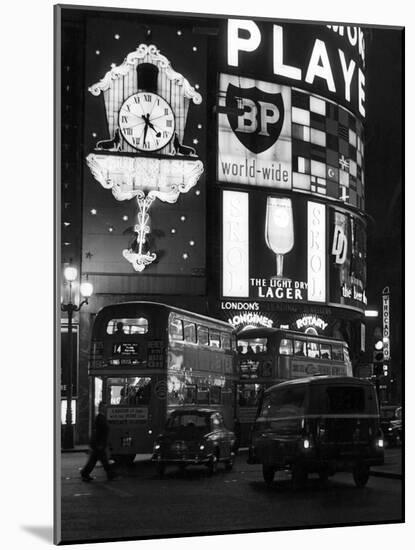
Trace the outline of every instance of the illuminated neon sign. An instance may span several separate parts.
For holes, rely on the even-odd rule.
[[[249,312],[245,312],[234,316],[233,318],[229,318],[228,322],[235,328],[242,326],[261,326],[269,328],[273,327],[273,321],[264,315],[256,313]]]
[[[239,68],[243,56],[244,65],[256,62],[262,72],[267,65],[274,76],[289,80],[293,85],[309,87],[319,86],[326,94],[333,94],[357,109],[361,116],[365,117],[365,41],[363,31],[357,27],[311,25],[307,45],[301,49],[300,54],[294,46],[294,41],[299,41],[295,25],[273,25],[270,33],[270,25],[258,24],[252,20],[229,19],[227,27],[227,66]],[[292,64],[288,64],[287,59],[290,59]],[[247,71],[251,68],[250,64]]]
[[[323,331],[327,328],[328,325],[329,324],[322,319],[314,315],[310,315],[308,316],[304,316],[299,319],[295,320],[295,326],[297,330],[305,329],[311,327],[317,328]]]

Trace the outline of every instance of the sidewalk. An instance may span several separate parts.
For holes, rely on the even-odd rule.
[[[385,460],[383,466],[374,466],[371,470],[371,475],[379,477],[386,477],[396,479],[402,479],[403,476],[402,471],[402,447],[398,447],[394,448],[385,448]]]

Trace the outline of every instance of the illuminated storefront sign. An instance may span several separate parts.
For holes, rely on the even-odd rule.
[[[382,308],[383,312],[382,316],[383,320],[383,354],[386,361],[390,359],[390,294],[389,287],[384,287],[382,295]]]
[[[307,239],[308,245],[307,266],[308,300],[321,302],[325,302],[326,298],[326,266],[325,262],[326,252],[326,244],[325,233],[326,229],[325,212],[325,206],[319,203],[308,202],[307,208],[308,210],[308,226]]]
[[[249,292],[248,282],[249,274],[249,245],[248,194],[243,192],[223,191],[223,295],[231,297],[249,297]]]

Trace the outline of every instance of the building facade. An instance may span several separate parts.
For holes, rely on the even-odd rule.
[[[143,299],[163,302],[228,321],[236,328],[260,325],[288,328],[342,338],[348,342],[353,364],[357,366],[365,349],[366,267],[365,166],[365,34],[360,28],[239,19],[62,9],[61,96],[61,264],[78,266],[80,281],[87,279],[94,284],[94,294],[75,319],[73,390],[76,413],[76,443],[84,443],[88,438],[89,400],[88,362],[91,327],[98,310],[106,304]],[[62,370],[68,369],[65,344],[66,318],[62,318]],[[149,123],[154,109],[160,109],[161,129]],[[65,375],[62,376],[62,399],[66,396]]]

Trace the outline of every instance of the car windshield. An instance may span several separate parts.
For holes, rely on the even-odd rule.
[[[171,415],[167,422],[166,427],[168,431],[174,430],[191,429],[196,429],[199,431],[207,431],[210,427],[210,416],[205,414],[189,413],[183,413],[181,414],[175,414]]]
[[[304,410],[305,392],[306,390],[304,386],[291,387],[281,388],[268,394],[264,398],[262,406],[261,416],[265,418],[272,418],[290,416],[298,416],[303,414]]]

